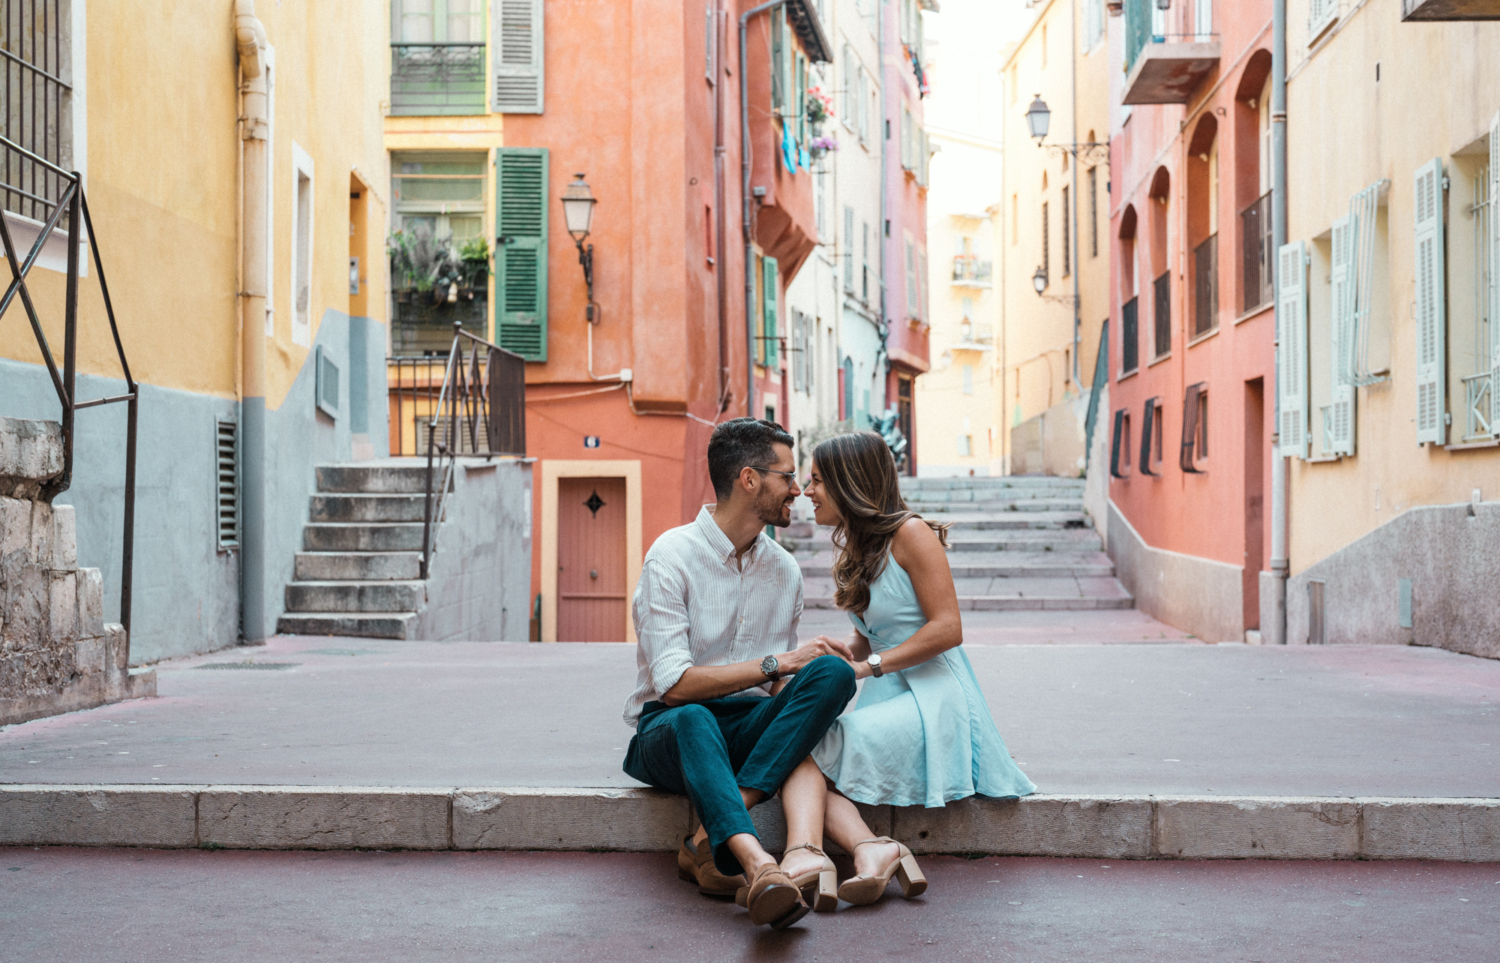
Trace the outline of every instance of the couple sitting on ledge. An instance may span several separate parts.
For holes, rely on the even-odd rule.
[[[689,797],[702,826],[684,841],[678,855],[680,873],[708,896],[735,896],[754,924],[785,928],[813,909],[831,912],[841,900],[858,905],[879,900],[894,875],[908,899],[926,891],[926,879],[907,846],[870,830],[855,804],[938,807],[967,796],[1018,797],[1036,788],[1009,757],[963,650],[958,602],[945,551],[947,527],[924,521],[904,505],[893,458],[880,436],[868,431],[837,436],[816,446],[806,487],[818,525],[833,527],[835,603],[848,613],[855,630],[843,641],[824,636],[797,644],[803,596],[800,566],[762,529],[788,526],[799,488],[789,433],[773,422],[741,417],[716,427],[706,452],[717,504],[660,537],[646,555],[632,606],[638,645],[638,683],[624,714],[635,729],[623,770],[643,783]],[[788,842],[779,863],[763,848],[748,810],[780,791]],[[856,874],[839,885],[835,867],[821,848],[825,834],[853,857]],[[859,679],[867,679],[855,710],[843,714]]]

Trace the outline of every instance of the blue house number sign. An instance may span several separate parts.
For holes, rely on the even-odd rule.
[[[587,449],[596,449],[600,447],[600,437],[591,435],[584,438],[584,447]]]

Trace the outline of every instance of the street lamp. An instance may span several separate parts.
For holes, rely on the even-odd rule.
[[[1040,146],[1048,133],[1050,122],[1050,110],[1038,93],[1025,115],[1027,119],[1031,134]]]
[[[1037,294],[1041,296],[1048,285],[1048,277],[1045,267],[1039,266],[1034,274],[1032,278],[1034,287]]]
[[[586,174],[576,173],[574,181],[569,184],[561,198],[568,232],[573,239],[578,250],[580,264],[583,268],[587,288],[589,321],[593,319],[594,310],[593,285],[593,245],[584,243],[590,234],[594,206],[597,202],[584,178]]]

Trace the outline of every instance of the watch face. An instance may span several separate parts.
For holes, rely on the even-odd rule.
[[[774,656],[768,655],[762,661],[760,665],[762,672],[768,674],[776,672],[779,666],[779,662]]]

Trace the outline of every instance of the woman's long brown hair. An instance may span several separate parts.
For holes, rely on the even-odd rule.
[[[909,519],[922,517],[908,508],[901,494],[895,462],[886,444],[879,434],[867,431],[838,435],[819,444],[811,455],[820,475],[820,483],[842,519],[833,532],[833,542],[837,552],[832,571],[835,583],[835,603],[839,608],[862,614],[870,603],[870,585],[884,570],[893,534]],[[923,519],[937,534],[946,547],[948,525]]]

